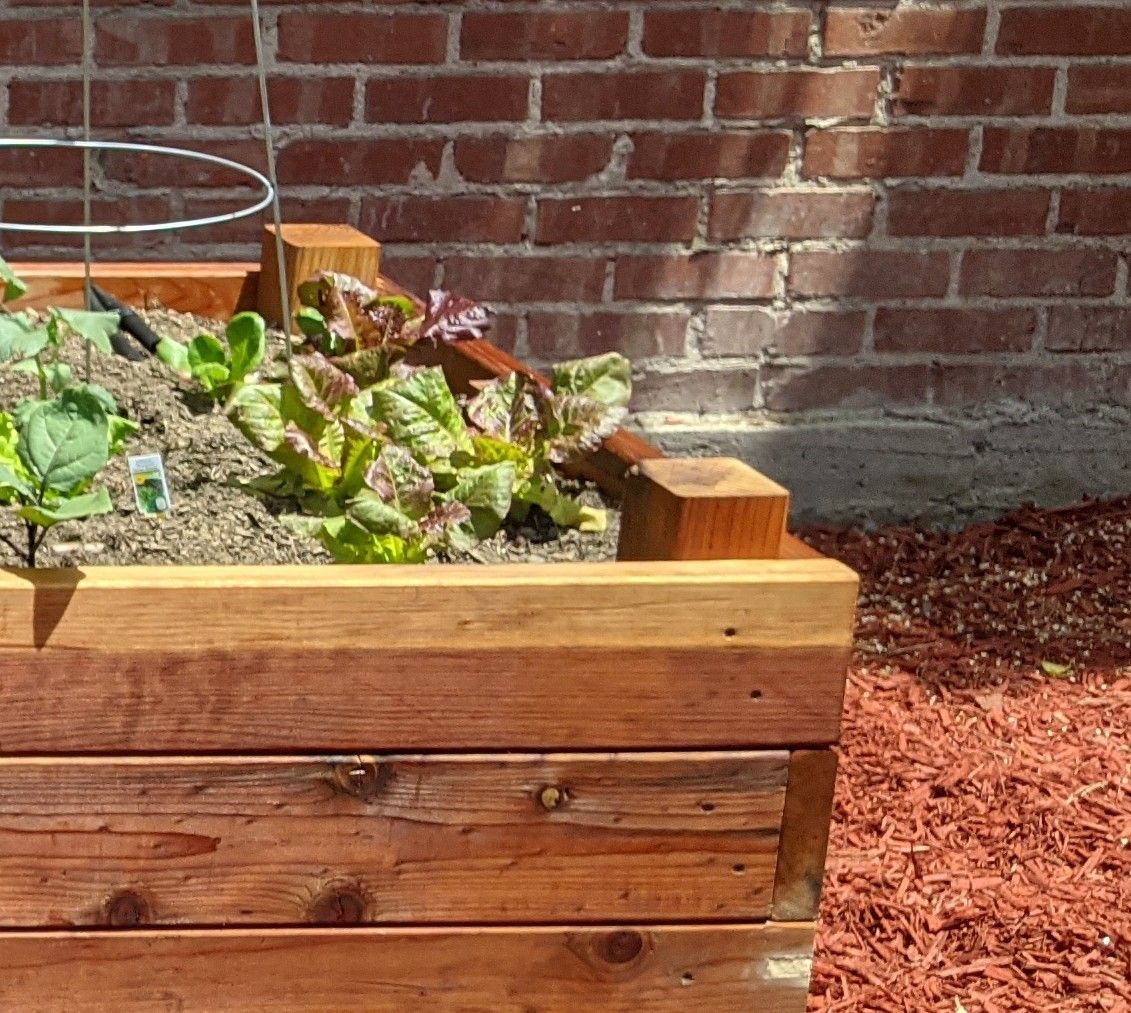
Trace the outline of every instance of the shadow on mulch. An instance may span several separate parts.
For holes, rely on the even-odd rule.
[[[863,579],[854,664],[848,682],[836,799],[809,1009],[841,1013],[876,1011],[971,1013],[1131,1010],[1131,497],[1059,510],[1026,509],[958,533],[889,528],[872,532],[810,530],[806,540],[857,569]]]

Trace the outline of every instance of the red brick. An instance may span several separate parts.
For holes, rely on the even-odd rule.
[[[522,316],[510,313],[492,310],[488,338],[494,346],[513,355],[517,349],[518,325]]]
[[[849,355],[860,351],[867,315],[863,312],[802,311],[780,314],[762,307],[728,306],[709,308],[701,347],[703,355],[709,357],[750,356],[765,352],[772,355]]]
[[[771,119],[801,117],[870,117],[874,110],[880,79],[878,68],[852,70],[817,70],[747,71],[719,74],[715,109],[718,116],[724,118]]]
[[[773,295],[777,259],[771,255],[737,252],[701,253],[688,256],[619,256],[616,265],[615,297],[619,299],[659,299],[768,298]]]
[[[175,84],[172,80],[144,81],[97,81],[92,83],[91,106],[93,125],[105,127],[135,126],[140,123],[155,126],[172,124],[174,116]],[[9,123],[16,125],[78,125],[82,123],[82,84],[77,81],[38,81],[16,80],[9,85]]]
[[[1016,188],[987,190],[923,189],[902,187],[888,190],[888,234],[894,236],[973,236],[1044,235],[1050,199],[1050,191],[1042,189]]]
[[[630,409],[637,412],[660,411],[693,412],[700,414],[741,412],[752,408],[757,387],[758,370],[755,366],[736,369],[681,369],[674,371],[646,371],[634,381]]]
[[[1113,251],[1093,249],[1037,249],[968,251],[963,259],[959,290],[964,294],[999,296],[1041,295],[1046,296],[1104,296],[1113,293],[1118,258]]]
[[[983,171],[1008,174],[1029,173],[1091,173],[1102,174],[1131,172],[1131,129],[1076,128],[1060,127],[1032,127],[1028,128],[986,128],[980,165]]]
[[[1123,65],[1100,64],[1069,67],[1066,112],[1080,114],[1131,113],[1131,66]]]
[[[183,18],[162,14],[155,16],[139,16],[117,15],[100,19],[96,32],[95,60],[99,66],[195,66],[203,63],[254,64],[254,47],[250,18],[222,16]]]
[[[802,57],[807,54],[810,15],[808,11],[765,12],[681,9],[671,10],[645,11],[643,50],[648,56],[667,57],[757,57],[761,56]]]
[[[1050,310],[1048,332],[1044,346],[1051,351],[1076,352],[1091,352],[1131,350],[1131,307],[1056,306]]]
[[[666,70],[655,72],[617,73],[607,71],[570,74],[547,74],[543,81],[542,114],[547,121],[620,120],[633,119],[698,120],[702,113],[706,78],[702,71]]]
[[[436,265],[436,258],[399,254],[386,248],[381,251],[380,271],[382,275],[391,279],[415,295],[423,296],[433,287]]]
[[[1043,4],[1034,8],[1007,9],[1002,12],[997,44],[997,53],[1010,55],[1050,54],[1057,55],[1131,55],[1131,11],[1125,7],[1091,7],[1074,4],[1058,6]]]
[[[773,411],[786,412],[841,408],[859,409],[922,405],[926,399],[930,381],[930,367],[919,365],[891,366],[857,366],[828,364],[812,366],[790,366],[771,364],[762,370],[762,391],[766,407]]]
[[[710,239],[731,240],[746,238],[779,238],[786,239],[864,237],[870,233],[875,200],[871,190],[779,190],[724,193],[714,193],[708,226]]]
[[[349,14],[284,12],[279,19],[278,57],[281,61],[312,63],[432,64],[444,62],[447,46],[447,17],[439,14],[394,15],[378,12]]]
[[[457,170],[465,180],[484,183],[529,182],[552,183],[583,180],[605,169],[612,157],[613,137],[600,134],[567,134],[517,137],[494,136],[458,138],[455,144],[454,155]]]
[[[1080,235],[1124,235],[1131,232],[1131,189],[1095,189],[1091,190],[1068,190],[1062,191],[1057,232]]]
[[[296,78],[272,78],[269,84],[269,97],[272,119],[277,123],[348,125],[352,117],[354,83],[351,78]],[[210,125],[243,125],[262,122],[258,82],[255,77],[225,78],[206,77],[189,80],[186,113],[189,122]]]
[[[54,65],[72,63],[81,60],[81,24],[79,19],[73,15],[68,17],[54,17],[39,19],[11,19],[0,22],[0,63],[24,67]]]
[[[531,312],[528,317],[528,344],[531,352],[537,359],[550,360],[597,354],[617,350],[631,358],[646,358],[656,356],[677,356],[684,355],[689,314],[682,311],[664,312],[600,312],[580,315],[556,312]]]
[[[334,186],[408,183],[416,170],[421,167],[434,177],[439,173],[443,144],[442,139],[404,138],[354,138],[321,140],[303,139],[288,142],[279,155],[279,176],[282,183]]]
[[[977,115],[1036,115],[1050,113],[1056,71],[1051,68],[1000,67],[920,67],[906,68],[900,73],[893,98],[893,109],[896,116]]]
[[[517,242],[522,238],[526,201],[521,199],[508,199],[484,196],[448,197],[400,196],[365,199],[362,203],[360,229],[384,242],[481,242],[500,243]]]
[[[796,252],[792,254],[788,286],[791,293],[802,296],[844,296],[874,299],[938,296],[945,294],[949,277],[949,255],[943,252],[881,251],[859,249],[841,252],[825,251]]]
[[[537,239],[538,244],[584,241],[678,242],[690,240],[694,237],[698,213],[698,199],[690,196],[614,196],[538,200]]]
[[[639,133],[631,135],[633,150],[629,160],[627,174],[631,179],[646,178],[664,180],[726,178],[777,177],[784,171],[789,152],[790,136],[786,131],[746,131],[732,130],[719,132],[667,133]]]
[[[828,10],[826,18],[824,48],[825,56],[866,55],[893,53],[914,55],[964,53],[979,53],[982,47],[986,18],[985,10],[956,10],[913,8],[895,9],[863,6],[856,8]]]
[[[170,215],[170,202],[168,196],[124,196],[104,197],[96,196],[91,202],[91,221],[96,224],[135,224],[154,223],[168,220]],[[83,206],[81,198],[67,199],[21,199],[8,197],[4,202],[4,219],[15,222],[31,222],[48,225],[79,225],[83,219]],[[54,237],[53,242],[63,237]]]
[[[402,122],[521,121],[528,117],[529,78],[523,75],[492,76],[474,75],[432,77],[405,77],[371,80],[366,88],[366,118],[371,122]]]
[[[1023,352],[1031,349],[1037,326],[1037,313],[1031,309],[995,310],[936,308],[924,309],[906,309],[882,307],[877,312],[874,341],[876,350],[881,352],[920,353],[934,352],[955,354],[993,352]]]
[[[963,174],[968,138],[966,130],[922,130],[861,127],[810,131],[806,137],[803,172],[806,177],[826,176],[836,178],[947,176]]]
[[[477,299],[507,302],[601,301],[606,269],[605,258],[526,256],[450,257],[445,263],[444,286],[471,294]]]
[[[1049,365],[1005,364],[958,364],[941,364],[933,370],[930,395],[932,402],[942,407],[982,406],[996,402],[1009,401],[1031,404],[1058,404],[1106,399],[1109,395],[1110,387],[1100,370],[1084,364],[1060,363]]]
[[[245,175],[225,168],[187,159],[174,159],[168,156],[127,151],[108,151],[102,153],[99,160],[105,175],[111,181],[143,187],[167,188],[174,177],[178,187],[196,187],[255,188],[256,184]],[[208,152],[264,171],[264,148],[261,140],[246,138],[241,140],[210,140],[207,145]],[[191,149],[200,147],[200,138],[163,137],[161,143]]]
[[[285,202],[288,220],[315,223],[340,223],[349,221],[350,201],[342,198],[328,199],[304,200],[288,195]],[[263,234],[263,222],[255,216],[192,230],[193,241],[201,243],[237,243],[257,246],[261,243]],[[206,199],[189,199],[185,201],[185,215],[191,217],[203,217],[247,207],[247,200],[222,200],[210,198]]]
[[[613,57],[622,52],[627,41],[629,13],[587,10],[582,12],[528,13],[493,12],[483,13],[468,12],[463,15],[460,54],[463,60],[539,60],[604,59]]]

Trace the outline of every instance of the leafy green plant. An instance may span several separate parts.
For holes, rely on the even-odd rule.
[[[73,384],[69,365],[60,361],[60,353],[69,336],[81,338],[111,354],[110,338],[118,327],[118,315],[52,308],[42,318],[26,313],[0,313],[0,361],[38,376],[40,398],[22,401],[10,412],[0,412],[0,502],[10,508],[23,523],[27,538],[23,546],[4,535],[0,537],[28,566],[35,567],[38,553],[50,529],[62,521],[77,520],[110,511],[113,505],[105,488],[92,489],[92,482],[111,457],[122,452],[126,439],[137,430],[136,424],[118,415],[113,396],[94,384]],[[27,289],[0,258],[0,302],[20,297]]]
[[[197,336],[186,345],[172,339],[162,339],[157,346],[157,356],[175,372],[184,377],[194,379],[209,394],[218,400],[228,402],[262,364],[266,350],[266,328],[263,319],[256,313],[246,312],[237,315],[231,320],[226,330],[226,345],[213,335],[206,333]]]
[[[549,383],[516,374],[481,384],[472,399],[461,401],[452,393],[440,367],[410,367],[401,360],[416,341],[480,337],[489,323],[486,310],[462,296],[436,291],[424,313],[405,297],[384,297],[346,275],[322,274],[299,287],[305,307],[298,317],[309,351],[293,356],[281,378],[249,381],[263,354],[228,387],[235,373],[190,368],[189,350],[168,350],[164,361],[186,365],[208,393],[225,402],[229,417],[247,439],[281,467],[246,485],[250,490],[297,503],[303,513],[283,515],[286,523],[320,541],[341,562],[419,562],[435,554],[463,550],[494,534],[509,516],[520,520],[536,505],[559,524],[600,531],[605,523],[603,512],[584,506],[563,492],[555,468],[597,447],[624,416],[630,393],[630,364],[615,353],[558,365]],[[262,321],[240,324],[241,332],[262,334]],[[210,342],[209,363],[221,361]]]

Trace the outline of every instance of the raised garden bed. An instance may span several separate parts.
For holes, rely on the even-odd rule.
[[[184,1009],[803,1010],[827,836],[845,672],[851,644],[856,576],[784,535],[785,492],[735,461],[668,461],[643,439],[621,430],[579,470],[624,504],[619,562],[447,567],[93,567],[0,573],[0,804],[9,859],[0,863],[0,1002],[4,1009]],[[120,298],[219,317],[257,303],[256,265],[102,266],[95,280]],[[456,388],[518,365],[485,341],[439,347],[434,354]],[[80,298],[81,268],[21,265],[32,303]]]

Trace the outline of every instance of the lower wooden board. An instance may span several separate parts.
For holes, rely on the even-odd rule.
[[[332,567],[92,568],[87,571],[0,571],[0,753],[277,752],[772,748],[837,740],[857,578],[833,560],[471,567]]]
[[[789,760],[786,752],[578,755],[38,759],[0,761],[0,925],[11,927],[174,924],[457,923],[755,920],[769,915]]]
[[[148,1013],[155,1011],[224,1011],[228,1013],[341,1013],[346,1010],[373,1013],[572,1013],[591,1010],[603,1013],[802,1013],[805,1007],[814,935],[811,923],[674,927],[271,930],[91,933],[0,933],[0,1008],[25,1013]]]

